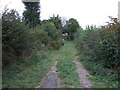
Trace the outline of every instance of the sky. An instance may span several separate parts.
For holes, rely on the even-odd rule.
[[[109,16],[111,16],[116,18],[117,16],[118,18],[118,1],[120,1],[120,0],[40,0],[41,10],[41,15],[40,13],[41,20],[47,19],[55,14],[55,15],[60,14],[58,15],[64,19],[74,18],[77,19],[77,20],[82,27],[85,28],[86,25],[95,25],[99,26],[100,25],[104,25],[105,23],[105,22],[109,21],[108,15]],[[7,4],[8,9],[9,8],[12,9],[16,9],[20,14],[21,16],[24,9],[25,11],[24,7],[24,3],[23,5],[22,0],[0,0],[0,12],[2,12]]]

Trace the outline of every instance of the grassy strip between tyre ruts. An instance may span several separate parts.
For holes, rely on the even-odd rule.
[[[76,66],[74,62],[73,62],[75,54],[76,54],[76,49],[74,48],[74,44],[70,42],[67,42],[62,49],[63,49],[61,52],[60,56],[59,54],[59,59],[57,65],[57,70],[59,73],[59,75],[61,79],[61,87],[66,88],[79,88],[80,86],[80,80],[77,72],[76,71]]]

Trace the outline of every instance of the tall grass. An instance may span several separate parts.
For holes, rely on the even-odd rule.
[[[2,74],[3,78],[2,82],[3,88],[34,88],[40,84],[40,83],[49,71],[53,65],[55,61],[57,58],[57,56],[54,56],[56,52],[57,51],[52,50],[54,51],[46,50],[48,51],[45,51],[41,53],[39,52],[31,57],[32,58],[27,58],[23,60],[18,60],[17,64],[9,65],[8,66],[3,68],[3,72]]]

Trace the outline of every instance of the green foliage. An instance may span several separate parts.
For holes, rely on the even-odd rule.
[[[119,25],[118,23],[114,23],[114,27],[114,28],[111,26],[108,25],[107,27],[102,27],[97,29],[98,28],[91,28],[90,30],[90,28],[87,30],[82,32],[87,32],[84,38],[79,38],[79,40],[77,44],[77,47],[80,51],[81,52],[85,55],[90,55],[92,58],[92,60],[90,61],[95,62],[102,64],[104,67],[116,70],[120,67],[119,66],[120,63],[118,59],[119,58],[118,55],[119,48],[118,45],[118,39],[119,35],[117,30],[114,30],[116,29],[120,30],[117,28],[116,27],[118,27]],[[111,27],[113,28],[111,29],[110,27]],[[115,25],[117,26],[115,27]],[[108,27],[109,26],[109,28]]]
[[[49,21],[53,23],[55,25],[56,29],[61,30],[62,30],[62,26],[61,19],[58,14],[55,18],[54,14],[53,17],[50,17]]]
[[[86,26],[86,30],[94,30],[98,28],[94,25],[88,26],[90,25]]]
[[[49,42],[49,38],[48,33],[41,29],[40,30],[40,26],[37,26],[33,31],[31,28],[30,32],[30,36],[29,39],[31,44],[29,44],[30,48],[29,46],[30,49],[34,49],[34,51],[36,51],[41,49],[46,46]],[[35,50],[35,49],[36,49],[37,50]]]
[[[119,65],[120,63],[118,59],[118,53],[119,47],[118,49],[118,45],[117,41],[118,43],[117,37],[118,39],[118,34],[116,33],[114,33],[108,36],[107,37],[106,39],[102,39],[98,42],[100,43],[97,43],[93,51],[94,51],[94,56],[93,54],[94,59],[93,57],[94,60],[98,60],[98,62],[102,63],[105,67],[113,69],[115,69],[119,68]],[[98,58],[98,54],[100,54],[99,56]]]
[[[48,21],[48,22],[43,23],[41,24],[41,28],[48,33],[48,37],[49,35],[51,39],[54,40],[58,40],[59,39],[61,34],[60,30],[56,29],[55,25],[52,23]]]
[[[52,48],[57,49],[59,49],[63,42],[60,40],[62,35],[60,31],[60,30],[57,29],[54,24],[48,21],[43,21],[41,25],[41,27],[44,31],[48,33],[49,39],[49,41],[50,39],[49,44],[52,45]]]
[[[57,50],[58,49],[63,45],[64,45],[62,41],[52,41],[51,44],[53,48],[53,49]]]
[[[85,51],[83,47],[84,47],[85,38],[86,38],[88,32],[84,30],[77,29],[77,39],[76,48],[83,53]]]
[[[116,77],[112,76],[107,77],[109,76],[99,76],[101,75],[97,76],[89,79],[95,83],[92,85],[92,88],[116,88],[117,90],[118,86],[118,81],[114,81],[114,78]]]
[[[68,34],[68,40],[74,40],[74,35],[79,27],[79,25],[76,19],[72,18],[70,19],[68,19],[70,20],[66,22],[65,29],[67,30],[65,30]]]
[[[115,72],[114,71],[109,69],[105,69],[102,65],[97,62],[91,62],[91,58],[92,60],[91,56],[87,56],[82,54],[80,55],[79,56],[80,63],[82,60],[82,63],[87,70],[89,71],[90,75],[91,75],[93,76],[89,78],[93,83],[92,82],[92,87],[90,88],[117,88],[118,86],[118,75],[113,74],[113,75],[110,74]],[[106,74],[107,72],[107,76]]]
[[[27,25],[25,24],[27,20],[24,21],[19,15],[17,11],[13,10],[10,11],[6,11],[3,13],[2,20],[2,26],[3,32],[2,36],[3,48],[3,66],[8,65],[10,63],[16,64],[14,63],[18,62],[16,60],[19,58],[23,58],[29,56],[30,56],[35,53],[39,50],[43,49],[45,46],[45,48],[49,47],[53,49],[59,49],[62,45],[63,43],[61,39],[62,34],[61,34],[60,30],[56,29],[55,25],[49,21],[43,21],[41,25],[36,25],[38,26],[34,27],[34,31],[33,28],[29,29],[29,25]]]
[[[58,62],[56,68],[57,66],[57,70],[59,73],[59,75],[61,79],[61,87],[66,88],[79,88],[80,87],[80,83],[78,73],[76,71],[76,66],[74,62],[73,62],[75,54],[77,53],[73,43],[69,42],[65,43],[65,44],[60,50]]]
[[[106,75],[105,68],[102,68],[104,67],[100,64],[96,62],[92,62],[92,60],[91,56],[87,56],[81,53],[81,55],[79,55],[79,61],[83,61],[82,62],[85,68],[89,71],[90,71],[90,74],[93,75]]]
[[[21,20],[17,11],[13,10],[9,11],[11,12],[4,12],[2,18],[2,38],[3,54],[3,65],[6,64],[10,63],[9,61],[11,57],[15,59],[17,57],[15,56],[20,56],[24,50],[28,49],[27,47],[28,45],[27,41],[29,37],[29,35],[27,31],[27,26],[25,26],[24,22],[21,22]]]
[[[16,64],[15,66],[15,64],[11,65],[7,65],[7,66],[3,68],[2,77],[3,75],[2,80],[3,78],[2,83],[2,87],[5,88],[34,88],[38,86],[39,84],[40,86],[40,81],[41,83],[43,79],[47,74],[53,65],[57,57],[58,56],[54,56],[56,53],[56,51],[47,50],[45,51],[39,52],[33,55],[32,57],[24,59],[23,60],[19,59]]]
[[[24,18],[26,22],[26,24],[29,24],[29,27],[32,28],[33,28],[39,24],[40,24],[40,4],[39,0],[37,1],[39,2],[27,2],[23,0],[24,6],[25,4],[25,9],[26,9],[23,13]]]
[[[102,28],[99,30],[100,38],[96,44],[95,43],[95,48],[93,50],[93,55],[91,56],[95,57],[93,59],[94,61],[98,61],[98,62],[102,63],[103,66],[108,68],[116,70],[120,69],[119,64],[120,64],[119,57],[119,51],[120,49],[118,45],[119,45],[118,39],[120,35],[119,36],[118,31],[120,30],[119,26],[120,28],[120,24],[117,22],[112,22],[114,23],[113,25],[109,25],[109,24],[108,22],[107,28]],[[112,21],[114,18],[111,20]]]
[[[117,83],[116,83],[118,79],[118,75],[120,68],[119,51],[120,49],[118,45],[119,45],[118,38],[120,37],[119,33],[120,27],[120,25],[117,21],[116,23],[116,18],[114,21],[114,18],[111,18],[112,24],[110,21],[107,26],[101,26],[101,28],[95,28],[92,26],[87,27],[86,30],[81,31],[81,33],[78,40],[76,44],[76,48],[78,49],[80,54],[83,54],[80,57],[80,61],[82,61],[87,69],[90,71],[90,74],[95,75],[102,76],[100,77],[106,77],[102,83],[106,85],[102,87],[110,87],[107,85],[111,85],[111,87],[115,87],[119,84]],[[110,82],[114,82],[112,83],[105,83],[103,82],[107,82],[105,81]],[[107,77],[105,76],[109,76]],[[115,79],[112,79],[113,78]]]
[[[62,83],[64,83],[64,86],[62,87],[67,87],[76,88],[77,87],[78,88],[80,84],[79,82],[78,84],[79,80],[78,78],[79,78],[77,73],[76,72],[76,67],[73,61],[68,60],[64,57],[62,57],[58,63],[57,66],[58,70],[60,73],[60,75],[59,75],[62,80]]]
[[[65,85],[70,85],[67,87],[79,87],[79,77],[76,72],[75,70],[76,70],[75,64],[71,61],[73,60],[75,53],[76,55],[76,51],[74,47],[74,44],[70,42],[66,42],[64,46],[60,48],[61,49],[56,51],[54,50],[43,50],[38,52],[31,57],[30,58],[18,59],[16,63],[16,64],[11,65],[7,65],[7,66],[3,68],[3,72],[2,73],[3,77],[2,84],[3,88],[34,88],[39,85],[40,85],[43,80],[54,64],[57,59],[58,61],[57,65],[59,68],[59,65],[63,70],[67,70],[67,73],[65,73],[65,81],[62,82],[69,83]],[[59,59],[60,61],[60,66],[59,64]],[[66,66],[61,66],[61,65],[65,65]],[[70,73],[70,75],[66,74],[69,73]],[[68,75],[69,77],[66,76]]]

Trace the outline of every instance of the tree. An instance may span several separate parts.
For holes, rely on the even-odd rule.
[[[26,20],[26,24],[29,24],[30,26],[30,28],[34,28],[36,25],[40,24],[40,2],[39,1],[41,0],[37,0],[37,2],[27,2],[24,0],[23,0],[24,6],[25,4],[25,9],[26,9],[23,13],[24,19]]]
[[[41,28],[48,33],[48,35],[51,39],[52,40],[58,40],[59,39],[61,35],[60,30],[58,30],[52,22],[48,21],[43,21],[41,25]]]
[[[66,30],[66,31],[68,34],[68,39],[70,40],[74,40],[74,35],[79,27],[79,25],[76,19],[72,18],[70,19],[68,20],[70,21],[67,21],[65,26]]]
[[[61,19],[58,14],[55,18],[54,14],[53,17],[50,17],[49,21],[53,23],[57,29],[62,31],[62,26]]]

